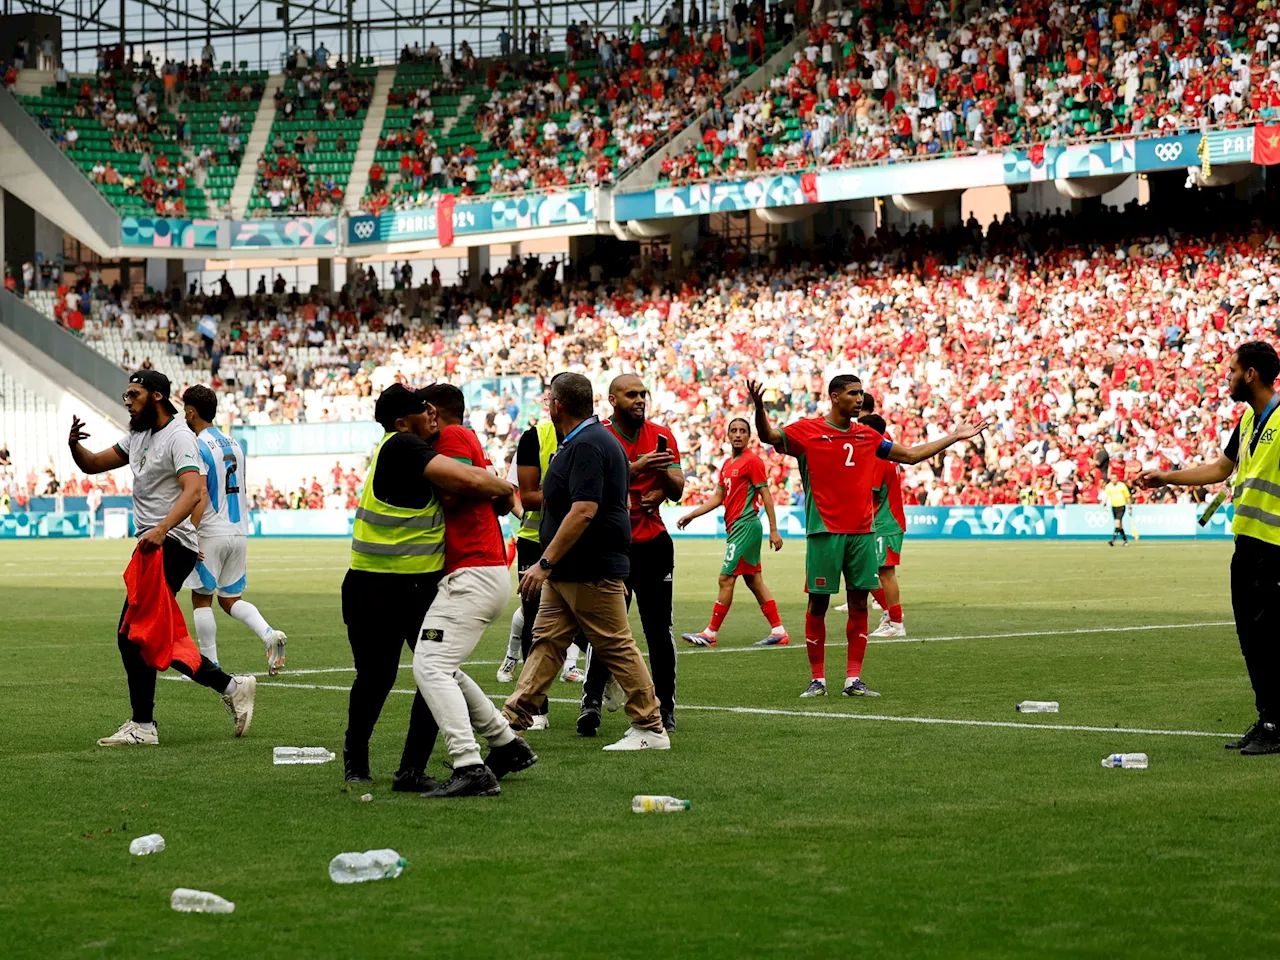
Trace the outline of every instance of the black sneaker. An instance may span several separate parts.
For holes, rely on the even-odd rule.
[[[601,723],[601,707],[597,704],[583,704],[577,723],[577,731],[580,736],[595,737]]]
[[[344,780],[349,783],[369,783],[374,782],[369,769],[368,753],[367,746],[362,749],[353,748],[344,743],[343,751],[344,771]]]
[[[414,792],[421,793],[437,789],[440,785],[438,781],[431,777],[427,776],[423,770],[409,769],[400,769],[392,777],[392,792]]]
[[[538,759],[536,754],[523,738],[516,736],[510,743],[491,749],[485,763],[497,781],[502,779],[505,775],[527,769],[536,763]]]
[[[1225,749],[1238,751],[1249,745],[1258,735],[1261,722],[1260,720],[1252,724],[1244,734],[1236,740],[1231,741],[1224,744]]]
[[[1256,726],[1253,738],[1240,751],[1242,755],[1260,755],[1280,753],[1280,731],[1275,724],[1268,722],[1260,722]]]
[[[421,794],[426,798],[444,798],[499,795],[501,791],[499,783],[493,772],[482,763],[455,768],[453,775],[447,782],[437,785],[434,789]]]
[[[669,734],[675,731],[677,726],[677,722],[675,717],[674,712],[663,712],[661,715],[662,724],[665,731]]]

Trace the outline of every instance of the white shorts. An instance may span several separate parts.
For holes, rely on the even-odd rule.
[[[240,597],[245,590],[247,576],[246,563],[247,537],[211,537],[200,539],[200,546],[203,556],[185,582],[184,586],[202,595],[211,595],[215,593],[222,597]]]

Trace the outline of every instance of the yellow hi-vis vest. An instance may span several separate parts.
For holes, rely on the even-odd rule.
[[[1247,406],[1239,424],[1239,448],[1234,495],[1234,518],[1232,526],[1232,534],[1246,536],[1280,546],[1280,412],[1273,414],[1264,426],[1255,450],[1249,449],[1254,427],[1255,414],[1252,408]]]
[[[539,445],[540,483],[546,476],[550,462],[557,449],[558,441],[554,423],[548,419],[538,423],[536,427]],[[538,542],[541,510],[526,511],[520,528],[517,534],[519,538]]]
[[[374,478],[381,448],[395,433],[388,433],[383,438],[374,454],[355,516],[350,565],[353,570],[401,574],[418,574],[443,571],[445,558],[445,534],[444,517],[438,500],[433,496],[424,508],[397,507],[379,500],[374,493]]]

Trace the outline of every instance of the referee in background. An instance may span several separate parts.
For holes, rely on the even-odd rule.
[[[1280,416],[1275,415],[1278,398],[1274,383],[1280,372],[1280,358],[1269,343],[1254,341],[1241,345],[1228,363],[1230,398],[1247,405],[1223,453],[1216,462],[1172,471],[1144,471],[1138,478],[1139,485],[1150,490],[1167,484],[1193,486],[1222,482],[1235,473],[1233,534],[1236,548],[1231,563],[1231,596],[1238,638],[1255,696],[1258,719],[1241,738],[1224,745],[1245,755],[1280,754],[1280,579]]]
[[[437,432],[422,391],[415,392],[398,383],[386,388],[375,403],[375,418],[386,431],[374,455],[356,513],[349,570],[342,584],[342,610],[357,672],[349,696],[348,725],[344,740],[344,775],[347,782],[371,782],[368,741],[397,676],[403,644],[413,650],[444,573],[444,517],[435,489],[472,496],[500,496],[510,491],[510,484],[487,471],[438,455],[427,439]],[[392,781],[393,791],[424,792],[438,785],[424,774],[439,728],[420,693],[415,693],[401,764]]]

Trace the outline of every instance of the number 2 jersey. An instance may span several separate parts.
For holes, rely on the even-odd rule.
[[[216,537],[246,537],[249,531],[248,514],[243,488],[245,480],[245,463],[243,450],[237,441],[225,435],[216,426],[209,426],[197,435],[200,456],[207,469],[207,490],[209,498],[199,529],[200,539]]]
[[[873,485],[878,478],[878,461],[886,458],[893,443],[871,427],[854,421],[847,429],[841,429],[822,417],[799,420],[782,428],[783,441],[776,449],[798,459],[805,493],[806,536],[823,533],[844,534],[867,534],[872,532],[875,513]]]

